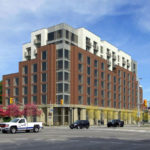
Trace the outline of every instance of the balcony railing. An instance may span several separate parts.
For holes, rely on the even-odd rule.
[[[112,56],[114,61],[115,59],[116,61],[116,55],[114,54]]]
[[[110,58],[111,57],[111,53],[109,52],[107,52],[107,57]]]

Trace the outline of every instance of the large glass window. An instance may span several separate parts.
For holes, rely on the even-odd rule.
[[[54,32],[50,32],[52,33],[48,33],[48,41],[50,41],[54,40]]]
[[[17,86],[19,85],[19,78],[14,78],[14,85]]]
[[[62,81],[63,79],[63,72],[57,72],[57,81]]]
[[[65,82],[64,87],[64,92],[69,92],[69,84],[66,84]]]
[[[83,70],[83,65],[82,64],[78,64],[78,68],[79,72],[82,72]]]
[[[105,68],[105,66],[103,62],[101,64],[101,69],[104,70]]]
[[[96,60],[94,60],[94,67],[98,67],[98,61]]]
[[[83,94],[83,86],[79,85],[78,88],[78,92],[79,94]]]
[[[83,83],[83,76],[79,74],[78,77],[78,79],[79,83]]]
[[[60,59],[58,58],[63,58],[63,49],[58,49],[57,52],[57,58]]]
[[[42,51],[42,60],[46,60],[47,56],[47,51]]]
[[[78,104],[83,104],[83,96],[78,96]]]
[[[33,75],[33,83],[37,83],[37,75]]]
[[[24,87],[23,90],[24,95],[27,95],[28,93],[28,88],[26,87]]]
[[[63,84],[62,83],[58,83],[57,86],[57,91],[58,93],[62,93],[63,91]]]
[[[94,96],[98,96],[98,90],[96,89],[94,89]]]
[[[42,71],[46,71],[47,69],[47,63],[46,62],[42,62]]]
[[[87,77],[87,84],[90,85],[90,77]]]
[[[67,72],[65,72],[65,81],[69,81],[69,73]]]
[[[37,64],[33,64],[32,68],[33,66],[33,73],[37,72]]]
[[[63,60],[59,60],[58,62],[57,60],[57,68],[58,70],[63,69]]]
[[[91,103],[90,97],[87,97],[87,105],[90,105]]]
[[[32,100],[33,104],[37,104],[37,96],[32,96]]]
[[[69,50],[65,49],[65,58],[68,59],[69,59]]]
[[[88,88],[87,86],[87,94],[90,95],[90,91],[91,91],[89,86]]]
[[[78,59],[81,63],[83,60],[83,55],[80,53],[78,53]]]
[[[35,84],[33,87],[33,94],[36,94],[37,92],[37,86]]]
[[[98,87],[96,86],[98,86],[98,80],[96,78],[94,81],[94,86]]]
[[[94,77],[98,77],[98,70],[94,70]]]
[[[23,78],[23,84],[27,84],[28,82],[28,77],[26,76],[24,77]]]
[[[105,75],[104,72],[101,72],[101,79],[104,80],[105,79]]]
[[[47,92],[47,85],[46,84],[42,84],[42,92],[45,93]]]
[[[90,67],[87,67],[87,74],[90,75]]]
[[[42,95],[42,104],[47,104],[47,95]]]
[[[67,70],[69,70],[69,62],[68,61],[64,61],[64,68]]]
[[[98,105],[98,99],[96,97],[94,100],[94,105]]]
[[[90,61],[91,61],[89,56],[88,58],[87,56],[87,64],[90,65]]]
[[[46,82],[47,80],[47,74],[46,73],[42,73],[42,82]]]
[[[23,69],[23,74],[28,74],[28,66],[24,66]]]
[[[23,98],[23,100],[25,105],[28,104],[28,100],[26,96]]]

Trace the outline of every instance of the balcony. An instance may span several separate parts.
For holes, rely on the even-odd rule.
[[[111,54],[108,50],[107,54],[107,58],[110,58],[111,56]]]
[[[107,60],[107,65],[110,66],[111,66],[111,61],[109,60]]]
[[[126,65],[126,61],[124,60],[122,60],[123,67],[124,66]]]
[[[30,53],[26,51],[25,51],[24,55],[27,60],[30,60],[31,58],[31,53]]]
[[[41,43],[41,40],[39,39],[35,39],[34,42],[35,45],[37,45]]]
[[[113,60],[116,60],[116,55],[114,53],[112,56]]]
[[[128,61],[127,63],[127,67],[129,68],[130,67],[130,63]]]

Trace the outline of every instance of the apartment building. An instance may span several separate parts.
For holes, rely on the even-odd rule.
[[[37,104],[41,109],[43,113],[39,119],[49,125],[67,125],[79,119],[88,119],[91,124],[97,124],[99,120],[103,120],[106,124],[108,120],[119,118],[130,124],[136,122],[137,118],[137,104],[143,101],[142,86],[139,86],[137,75],[137,63],[131,57],[131,56],[109,43],[100,39],[98,36],[83,28],[76,29],[66,24],[59,24],[57,25],[46,29],[42,29],[31,33],[31,42],[23,45],[23,60],[19,64],[19,72],[14,74],[4,75],[2,80],[6,83],[3,87],[3,93],[6,95],[3,98],[3,105],[9,105],[9,98],[13,97],[16,104],[20,104],[24,105],[30,103]],[[61,100],[63,100],[63,104],[61,104]]]

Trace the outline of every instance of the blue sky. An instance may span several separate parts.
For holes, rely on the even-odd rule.
[[[31,32],[41,28],[46,28],[63,22],[69,24],[75,28],[84,27],[101,37],[102,40],[106,40],[127,53],[132,56],[132,58],[138,62],[138,77],[143,79],[140,82],[143,87],[144,93],[143,98],[150,100],[150,0],[0,0],[0,66],[0,80],[2,79],[2,75],[12,73],[18,72],[18,62],[22,60],[22,44],[30,41],[30,36]]]

